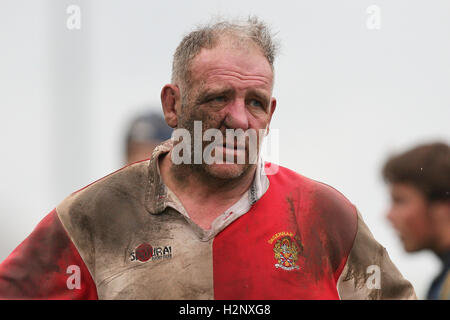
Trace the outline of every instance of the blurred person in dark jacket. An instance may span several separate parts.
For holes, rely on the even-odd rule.
[[[150,158],[153,150],[158,145],[171,137],[172,129],[167,124],[161,114],[154,112],[150,112],[138,116],[131,122],[126,135],[125,151],[126,155],[126,163],[130,164],[140,160]]]
[[[434,300],[450,300],[450,294],[450,152],[449,144],[437,142],[435,143],[421,145],[405,152],[391,157],[384,165],[382,173],[385,180],[390,186],[391,204],[387,217],[397,231],[406,251],[411,253],[423,250],[430,250],[437,255],[442,263],[441,272],[436,276],[427,293],[427,299]]]

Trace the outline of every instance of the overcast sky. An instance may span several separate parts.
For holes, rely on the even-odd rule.
[[[102,0],[86,1],[0,0],[0,104],[2,113],[0,131],[2,151],[0,174],[0,260],[4,259],[32,230],[39,221],[70,193],[124,165],[123,140],[128,123],[136,114],[149,109],[160,110],[159,94],[162,87],[170,78],[172,55],[181,38],[196,25],[207,22],[214,16],[243,17],[253,14],[268,22],[276,33],[281,45],[281,51],[275,62],[276,76],[274,95],[279,102],[271,126],[279,132],[278,154],[270,156],[281,164],[309,177],[334,186],[357,206],[378,241],[386,247],[392,259],[406,278],[412,282],[419,296],[423,298],[429,282],[438,270],[437,260],[428,252],[407,255],[385,217],[389,201],[387,190],[380,177],[380,167],[389,154],[429,141],[450,141],[450,1],[367,1],[363,0],[257,1],[151,1]],[[67,11],[71,4],[80,9],[81,19],[80,29],[69,29],[67,23],[74,11]]]

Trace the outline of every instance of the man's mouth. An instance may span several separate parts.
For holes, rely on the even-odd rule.
[[[241,144],[227,143],[229,144],[225,143],[223,144],[223,148],[224,148],[232,150],[245,150],[245,144]]]
[[[245,157],[246,148],[245,145],[230,143],[227,145],[225,142],[221,147],[222,150],[216,150],[219,152],[224,154],[224,156],[227,155],[224,159],[224,161],[230,161],[229,155],[230,156],[235,160],[231,160],[236,162],[236,157]]]

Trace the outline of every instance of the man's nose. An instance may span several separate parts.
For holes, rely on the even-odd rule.
[[[249,124],[246,107],[244,99],[236,99],[227,106],[227,114],[225,120],[225,124],[227,128],[234,129],[239,129],[246,130],[249,128]]]

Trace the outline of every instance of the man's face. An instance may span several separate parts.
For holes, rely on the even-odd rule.
[[[423,193],[413,186],[406,183],[393,183],[391,186],[391,207],[388,213],[387,217],[398,233],[403,243],[404,249],[408,252],[412,252],[433,247],[433,237],[434,233],[433,226],[429,212],[429,205]]]
[[[202,132],[212,128],[220,130],[222,133],[224,144],[226,144],[226,129],[240,129],[245,132],[251,129],[257,131],[268,128],[277,101],[271,97],[273,78],[273,73],[269,63],[257,46],[251,43],[245,46],[237,46],[223,41],[213,49],[204,49],[193,59],[190,70],[192,77],[187,99],[181,109],[181,113],[178,120],[178,128],[187,128],[193,137],[193,121],[202,121]],[[210,175],[222,179],[238,178],[253,165],[248,163],[241,164],[235,163],[212,164],[208,165],[203,163],[197,166]],[[244,149],[220,147],[214,150],[223,156],[224,162],[227,154],[232,154],[233,158],[238,156],[239,152],[245,152],[247,161],[249,148],[248,142]],[[261,141],[257,140],[257,151]],[[211,142],[204,142],[204,147]]]

